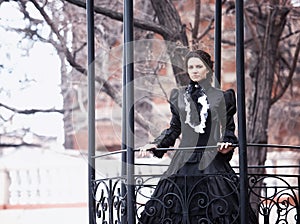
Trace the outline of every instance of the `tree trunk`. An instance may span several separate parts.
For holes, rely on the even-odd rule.
[[[272,97],[272,90],[275,73],[275,67],[279,60],[279,44],[281,35],[282,35],[284,26],[286,22],[286,17],[288,13],[287,9],[274,6],[267,11],[266,14],[262,14],[258,17],[257,28],[257,38],[259,38],[259,44],[258,48],[253,48],[250,61],[250,65],[254,65],[250,70],[250,75],[252,83],[252,88],[248,103],[248,125],[247,123],[248,130],[247,134],[248,142],[255,143],[267,143],[268,139],[268,123]],[[250,165],[263,165],[266,158],[266,149],[258,148],[248,149],[248,160]],[[267,24],[264,26],[260,25],[262,24]]]
[[[279,60],[279,44],[285,23],[288,10],[275,5],[272,7],[265,8],[265,12],[248,12],[248,16],[252,16],[251,20],[253,24],[247,24],[251,27],[256,27],[255,37],[252,32],[252,36],[254,45],[251,49],[251,56],[249,64],[251,66],[250,71],[250,76],[252,83],[251,93],[248,100],[247,131],[247,141],[251,143],[257,143],[264,144],[268,142],[268,125],[272,96],[272,90],[275,74],[275,67]],[[255,147],[248,147],[248,165],[264,165],[267,154],[267,148]],[[266,170],[259,168],[252,168],[247,171],[251,174],[257,174],[250,184],[250,188],[259,186],[262,182],[257,183],[256,181],[260,174],[264,174]],[[251,194],[250,202],[254,202],[258,203],[259,199],[255,194]],[[253,188],[257,195],[261,193],[259,189]]]
[[[163,37],[168,47],[170,59],[171,60],[173,72],[177,83],[180,86],[188,84],[188,78],[186,74],[183,69],[184,67],[184,55],[186,54],[188,45],[188,41],[186,33],[185,25],[182,24],[178,12],[171,1],[151,0],[152,5],[158,19],[160,25],[164,26],[167,31]]]

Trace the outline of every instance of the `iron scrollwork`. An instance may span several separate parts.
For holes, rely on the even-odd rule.
[[[299,190],[299,186],[293,186],[286,180],[290,178],[299,179],[300,177],[296,175],[281,175],[283,176],[275,175],[249,175],[249,191],[251,200],[251,204],[253,205],[252,209],[259,214],[264,223],[274,223],[279,224],[298,223],[300,222],[299,218],[300,214],[299,199],[297,193]]]
[[[121,177],[116,179],[108,179],[98,180],[94,181],[93,188],[94,195],[93,195],[96,202],[96,211],[97,217],[100,221],[101,224],[121,224],[122,216],[126,215],[126,193],[121,192],[122,186],[125,186],[125,182]]]
[[[136,187],[137,211],[139,223],[142,223],[139,216],[143,213],[151,217],[159,217],[154,219],[158,223],[174,224],[171,218],[173,214],[179,214],[182,218],[182,223],[192,224],[195,223],[223,223],[222,219],[228,219],[228,214],[230,214],[230,219],[232,223],[238,223],[239,217],[239,207],[232,208],[234,206],[228,202],[233,198],[238,201],[239,200],[238,187],[238,180],[235,176],[213,175],[204,175],[200,176],[195,176],[192,186],[186,176],[178,176],[164,177],[161,181],[166,183],[160,183],[159,187],[172,186],[172,189],[165,193],[160,195],[159,191],[155,192],[157,177],[138,177]],[[225,194],[218,194],[218,192],[210,188],[217,182],[231,183],[230,187]],[[178,182],[185,184],[177,184],[179,178],[183,179]],[[155,196],[150,197],[154,193]]]
[[[235,175],[231,177],[218,175],[216,176],[209,175],[198,177],[193,186],[189,185],[184,185],[188,188],[183,188],[175,183],[173,178],[168,177],[164,177],[164,181],[172,184],[174,188],[167,193],[160,197],[151,197],[156,190],[158,181],[163,177],[156,175],[139,175],[135,177],[135,195],[136,211],[134,211],[138,223],[142,212],[147,212],[147,215],[154,216],[158,214],[161,219],[161,223],[167,224],[172,224],[172,220],[168,216],[168,211],[180,211],[184,218],[184,223],[213,223],[217,221],[213,215],[220,217],[225,216],[232,208],[226,199],[233,194],[237,196],[239,191],[238,179]],[[300,210],[299,199],[299,186],[294,186],[289,183],[288,178],[292,178],[299,180],[300,177],[296,175],[291,175],[287,178],[277,175],[256,175],[252,174],[248,176],[249,182],[249,196],[252,210],[259,216],[259,223],[274,223],[278,224],[299,223]],[[98,220],[103,224],[122,224],[122,217],[126,216],[126,188],[122,193],[122,187],[127,187],[125,178],[117,178],[98,180],[94,181],[93,187],[94,197],[96,201],[96,208]],[[216,181],[219,177],[226,181],[232,182],[234,187],[231,191],[224,195],[213,195],[212,191],[200,190],[209,182]],[[236,212],[232,215],[236,218],[232,223],[239,223],[239,208],[235,208]],[[192,208],[197,207],[200,215],[193,215]],[[176,177],[184,180],[185,177]],[[147,202],[148,207],[144,208]]]

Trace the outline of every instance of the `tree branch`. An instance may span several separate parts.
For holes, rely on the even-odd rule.
[[[59,46],[56,42],[48,40],[53,44],[53,45],[57,47],[58,51],[60,48],[61,50],[65,55],[67,60],[71,66],[81,73],[85,75],[87,75],[87,70],[79,64],[77,63],[75,59],[75,55],[71,53],[67,47],[67,45],[64,40],[64,39],[60,34],[52,19],[51,19],[45,11],[36,1],[37,0],[31,0],[34,5],[41,14],[45,20],[46,22],[57,37],[60,43]],[[117,90],[102,78],[100,76],[96,76],[95,79],[98,83],[103,84],[104,90],[108,95],[120,105],[121,100]],[[41,38],[38,34],[37,36],[41,39]],[[45,41],[45,38],[41,40]]]
[[[65,110],[61,109],[53,109],[55,108],[47,109],[30,109],[26,110],[28,109],[23,110],[17,109],[6,105],[2,103],[0,103],[0,107],[4,107],[4,108],[9,110],[15,113],[23,114],[27,114],[27,115],[31,114],[40,113],[48,113],[52,112],[59,113],[63,114]]]
[[[258,36],[257,36],[253,26],[252,25],[250,20],[249,15],[246,10],[244,14],[245,15],[245,19],[247,23],[248,27],[250,30],[250,32],[255,44],[255,50],[257,51],[259,50],[261,45],[259,40]]]
[[[135,27],[150,31],[152,31],[164,37],[171,36],[172,34],[166,27],[159,25],[148,20],[143,21],[145,20],[134,19],[133,22]],[[109,9],[97,6],[94,6],[94,11],[99,14],[103,15],[115,20],[119,21],[123,21],[123,14]],[[68,2],[74,5],[78,6],[82,8],[86,8],[86,2],[83,0],[66,0],[66,2]]]
[[[298,31],[291,32],[280,39],[281,41],[290,37],[299,33],[300,33],[300,30],[296,30]]]
[[[198,36],[196,40],[199,41],[212,29],[213,29],[214,20],[213,16],[210,20],[209,24],[208,25],[204,31],[199,35]]]
[[[77,63],[73,57],[71,53],[67,47],[67,45],[64,40],[64,38],[60,35],[59,31],[55,25],[54,26],[54,22],[48,15],[45,11],[44,8],[39,5],[36,0],[31,0],[31,1],[39,12],[40,12],[42,16],[53,32],[54,32],[61,44],[60,43],[61,48],[65,54],[67,59],[71,66],[75,68],[78,71],[82,73],[86,73],[86,69]]]
[[[299,57],[300,47],[300,34],[298,37],[298,41],[295,52],[291,68],[289,72],[289,74],[287,78],[285,83],[281,89],[281,91],[272,98],[270,104],[272,105],[280,99],[286,91],[292,79],[296,69],[297,63]]]
[[[22,142],[24,143],[16,144],[4,143],[0,143],[0,148],[1,148],[15,147],[13,148],[17,147],[27,146],[30,147],[41,147],[41,145],[39,144],[34,144],[28,143]]]

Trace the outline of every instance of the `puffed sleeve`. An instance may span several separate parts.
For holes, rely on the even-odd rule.
[[[229,89],[224,92],[224,96],[226,107],[226,123],[224,135],[223,140],[223,142],[230,142],[234,144],[238,144],[238,140],[235,134],[235,127],[234,116],[236,112],[236,100],[235,93],[233,89]]]
[[[159,148],[167,148],[171,146],[174,146],[176,140],[179,136],[181,133],[181,129],[180,116],[177,108],[178,102],[178,97],[179,91],[178,89],[174,89],[171,91],[169,103],[170,101],[170,107],[172,115],[169,128],[164,130],[152,143],[157,144],[158,149]],[[159,158],[162,158],[166,150],[155,150],[155,149],[152,151],[154,155],[155,156]]]
[[[229,142],[233,144],[237,144],[238,143],[238,139],[235,134],[235,127],[234,116],[236,112],[236,100],[235,93],[233,89],[229,89],[224,92],[224,97],[226,108],[226,112],[223,116],[224,124],[222,128],[222,132],[224,133],[222,141],[225,142]],[[232,150],[226,154],[223,154],[223,155],[227,161],[230,161],[233,155],[233,150]]]

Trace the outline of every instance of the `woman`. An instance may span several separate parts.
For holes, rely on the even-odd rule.
[[[197,223],[239,223],[239,206],[238,179],[229,163],[233,153],[233,145],[238,142],[235,133],[235,126],[233,117],[236,111],[235,93],[232,89],[224,92],[211,86],[213,63],[209,54],[200,50],[187,53],[185,64],[190,80],[189,86],[171,90],[170,103],[172,117],[169,128],[163,131],[161,135],[151,143],[140,148],[140,154],[144,156],[147,151],[152,151],[155,156],[161,158],[166,151],[156,150],[160,148],[166,148],[174,145],[177,138],[181,135],[181,139],[179,147],[183,150],[176,150],[169,167],[159,182],[150,200],[146,204],[138,222],[145,224],[174,223],[172,224],[188,223],[192,224]],[[205,147],[217,145],[219,147]]]

